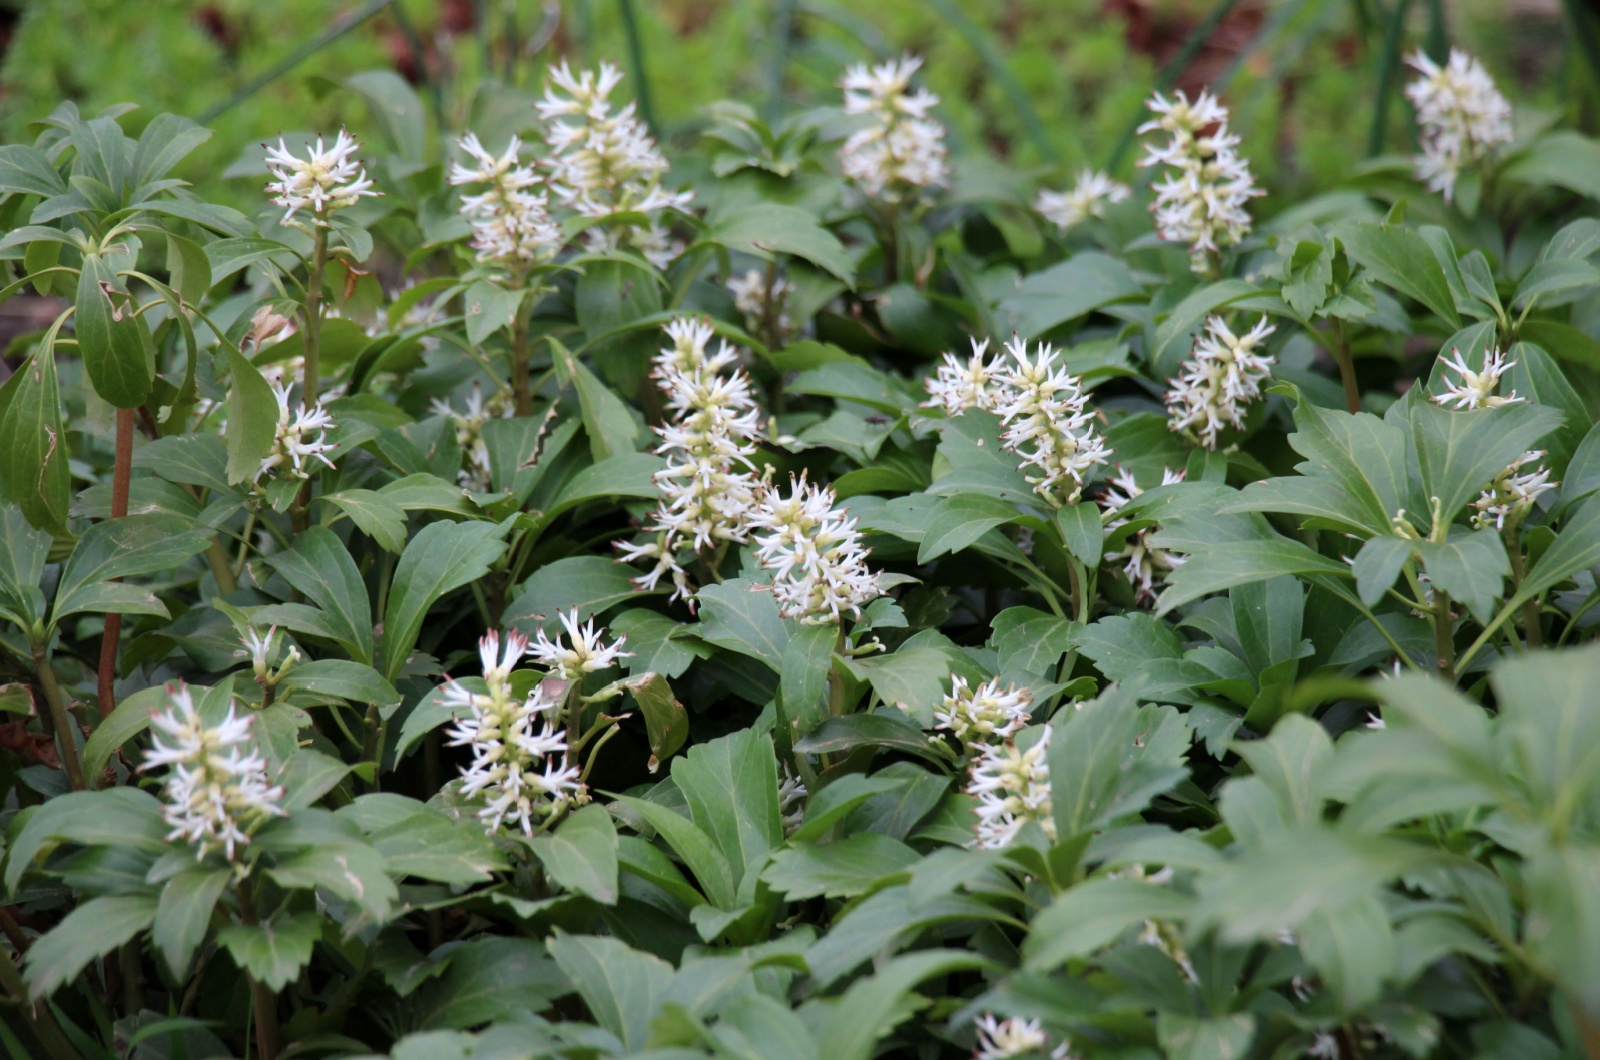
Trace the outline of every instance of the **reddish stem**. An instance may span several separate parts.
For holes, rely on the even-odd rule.
[[[130,409],[118,409],[116,415],[115,448],[112,489],[111,518],[127,516],[131,475],[132,438],[134,423],[134,411]],[[122,617],[120,613],[106,614],[98,670],[99,707],[102,717],[108,716],[115,708],[114,681],[116,676]]]

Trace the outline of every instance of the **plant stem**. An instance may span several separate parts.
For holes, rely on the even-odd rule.
[[[302,383],[302,401],[309,406],[316,402],[319,390],[320,344],[320,331],[325,271],[328,257],[327,230],[318,225],[315,229],[312,259],[310,264],[304,314],[305,327],[303,341],[304,372]]]
[[[1435,637],[1436,665],[1441,676],[1452,683],[1455,681],[1453,631],[1450,613],[1450,603],[1449,594],[1435,587],[1433,621]]]
[[[527,292],[519,306],[514,319],[510,354],[511,382],[517,416],[532,416],[532,391],[530,385],[528,339],[529,322],[528,318],[532,308],[533,292]]]
[[[127,516],[131,474],[131,455],[134,420],[133,410],[119,408],[116,413],[115,444],[112,484],[111,519]],[[98,687],[99,709],[102,717],[108,716],[115,708],[114,680],[116,676],[122,617],[121,613],[107,613],[105,619],[98,669]]]
[[[361,760],[372,762],[373,774],[370,784],[371,790],[376,793],[379,789],[379,773],[382,742],[382,718],[376,702],[368,705],[365,717],[366,731]]]
[[[246,976],[252,1000],[257,1050],[261,1060],[276,1060],[279,1050],[280,1037],[276,1007],[276,995],[247,971]],[[249,880],[247,876],[239,881],[236,888],[242,923],[250,928],[258,927],[259,923],[249,886]]]
[[[34,1035],[45,1048],[52,1060],[80,1060],[80,1054],[68,1041],[46,1008],[37,1007],[29,1001],[24,983],[9,954],[0,954],[0,986],[15,1001],[18,1011]]]
[[[225,596],[235,591],[237,587],[237,581],[225,549],[218,538],[213,538],[205,553],[206,560],[218,587],[218,593]]]
[[[1521,610],[1524,634],[1528,647],[1533,648],[1542,647],[1544,643],[1540,623],[1539,605],[1536,599],[1531,598],[1523,602]],[[1511,563],[1513,579],[1513,594],[1519,593],[1525,576],[1525,558],[1516,537],[1515,529],[1506,534],[1505,546]]]
[[[1355,375],[1353,359],[1343,321],[1333,317],[1335,344],[1332,352],[1339,369],[1348,412],[1355,414],[1361,410],[1361,398]]]
[[[33,659],[40,684],[48,705],[54,727],[63,765],[73,791],[83,791],[86,787],[84,776],[75,741],[73,720],[68,711],[62,690],[54,672],[46,646],[40,644],[33,647]]]

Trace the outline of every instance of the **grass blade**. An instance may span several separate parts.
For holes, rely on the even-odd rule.
[[[950,26],[956,30],[981,58],[1019,116],[1041,156],[1048,162],[1059,163],[1060,157],[1027,93],[1015,76],[992,37],[969,17],[953,0],[928,0],[929,6],[941,15]]]
[[[1381,50],[1378,57],[1377,84],[1373,118],[1367,145],[1367,157],[1373,157],[1383,152],[1387,137],[1387,115],[1389,104],[1401,67],[1401,37],[1410,0],[1395,0],[1395,5],[1387,20]]]
[[[619,7],[627,43],[629,59],[639,114],[647,127],[659,138],[661,134],[653,109],[649,81],[645,67],[642,43],[636,12],[632,0],[618,0]]]

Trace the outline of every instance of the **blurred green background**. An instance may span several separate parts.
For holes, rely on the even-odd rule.
[[[729,97],[757,105],[769,116],[838,101],[834,84],[844,64],[909,50],[926,56],[925,80],[939,95],[956,153],[987,152],[1050,178],[1093,164],[1129,176],[1134,156],[1123,144],[1144,99],[1156,85],[1219,86],[1259,176],[1278,192],[1299,195],[1339,182],[1368,155],[1410,148],[1411,118],[1393,72],[1397,55],[1423,45],[1440,54],[1450,42],[1479,54],[1510,97],[1535,118],[1559,114],[1589,132],[1595,124],[1600,25],[1583,0],[878,0],[869,6],[838,0],[166,0],[43,0],[0,5],[0,121],[7,141],[33,138],[29,126],[66,98],[91,114],[112,103],[137,102],[148,116],[167,109],[204,122],[218,132],[184,174],[224,201],[247,194],[246,181],[210,183],[249,148],[276,134],[367,122],[360,100],[336,87],[345,76],[374,68],[394,69],[414,85],[435,111],[436,127],[455,131],[469,120],[486,84],[538,90],[546,61],[614,59],[630,74],[624,90],[645,95],[646,111],[671,149],[691,149],[707,103]]]

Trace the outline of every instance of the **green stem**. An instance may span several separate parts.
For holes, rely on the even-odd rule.
[[[29,1001],[26,988],[10,954],[0,953],[0,986],[13,999],[22,1018],[53,1060],[80,1060],[80,1053],[70,1044],[46,1007],[37,1007]]]
[[[74,724],[66,705],[64,695],[53,669],[48,651],[44,645],[35,645],[33,649],[33,659],[41,687],[46,699],[56,734],[63,765],[73,790],[82,791],[86,789],[85,780],[74,737]]]
[[[1450,613],[1450,603],[1449,594],[1435,586],[1433,622],[1435,638],[1436,664],[1440,675],[1453,684],[1455,679],[1453,629]]]
[[[1540,621],[1540,614],[1537,599],[1529,598],[1522,603],[1521,609],[1523,630],[1528,647],[1533,648],[1542,647],[1544,643]],[[1506,549],[1511,563],[1513,579],[1513,595],[1519,595],[1525,575],[1525,558],[1516,537],[1516,530],[1511,530],[1506,533]]]
[[[304,324],[303,345],[304,371],[302,383],[302,401],[308,406],[315,404],[319,392],[320,336],[325,271],[328,257],[327,230],[319,225],[314,230],[313,253],[309,268],[307,292],[304,308]]]
[[[247,972],[246,977],[252,1000],[257,1050],[261,1060],[277,1060],[281,1040],[276,1009],[276,995],[268,988]],[[259,923],[249,886],[248,877],[240,880],[236,888],[242,922],[246,927],[257,928]]]
[[[207,548],[205,557],[218,586],[219,594],[225,596],[235,591],[237,587],[237,580],[227,555],[219,538],[213,538]]]
[[[532,415],[532,391],[530,385],[528,340],[529,319],[533,294],[526,294],[515,316],[513,328],[510,355],[511,381],[515,405],[516,415],[523,417]]]
[[[362,760],[372,762],[373,774],[370,786],[373,792],[379,791],[379,776],[383,722],[377,704],[373,703],[368,706],[365,716],[366,729]]]
[[[1335,338],[1335,345],[1332,351],[1340,372],[1348,413],[1355,414],[1361,410],[1361,397],[1355,374],[1352,354],[1342,319],[1334,318],[1333,323]]]

